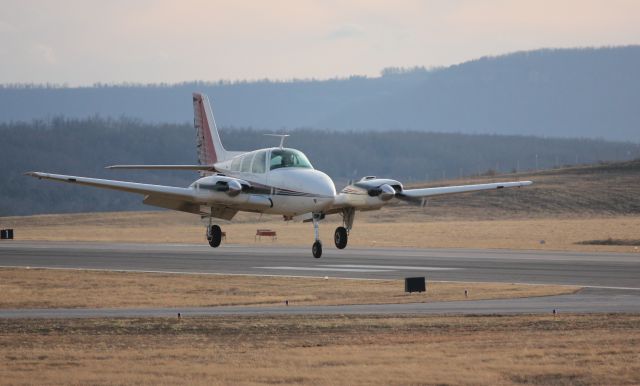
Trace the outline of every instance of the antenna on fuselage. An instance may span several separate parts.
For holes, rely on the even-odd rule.
[[[285,138],[291,136],[287,134],[265,134],[263,135],[269,136],[280,137],[280,143],[279,148],[282,149],[283,147],[284,142]]]

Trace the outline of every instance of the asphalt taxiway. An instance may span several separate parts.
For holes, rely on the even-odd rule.
[[[349,248],[342,250],[326,247],[322,259],[314,259],[309,248],[273,246],[264,242],[255,246],[224,245],[216,250],[204,245],[172,244],[126,244],[70,242],[10,242],[0,242],[0,267],[16,267],[186,273],[193,274],[227,274],[301,276],[368,279],[400,279],[410,276],[424,276],[431,281],[497,282],[535,284],[578,285],[586,288],[580,294],[522,299],[382,305],[295,307],[218,307],[206,309],[183,309],[185,315],[316,313],[476,313],[549,312],[552,308],[568,312],[640,312],[640,254],[596,253],[540,251],[453,249],[375,249]],[[159,316],[173,314],[177,309],[160,309],[114,310],[0,310],[0,317],[78,317],[101,316]]]

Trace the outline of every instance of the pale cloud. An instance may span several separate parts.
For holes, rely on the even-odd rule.
[[[327,35],[327,38],[331,40],[336,39],[340,39],[351,38],[359,36],[365,34],[362,28],[356,25],[346,24],[347,25],[342,25],[332,29]]]
[[[278,79],[344,76],[354,74],[375,75],[386,66],[436,66],[452,64],[482,56],[543,47],[594,46],[640,43],[640,2],[629,0],[461,0],[439,1],[401,0],[397,1],[369,0],[342,1],[334,0],[275,0],[269,1],[173,0],[112,0],[107,2],[95,0],[1,0],[3,12],[0,18],[0,44],[3,61],[0,82],[67,82],[71,84],[90,84],[96,82],[175,82],[197,79],[205,80],[274,78]]]
[[[50,65],[53,65],[59,63],[53,48],[49,46],[41,44],[37,44],[31,47],[31,51],[34,55],[36,59]]]
[[[1,20],[0,21],[0,34],[9,33],[13,33],[11,32],[15,31],[15,27],[11,24],[8,22]]]

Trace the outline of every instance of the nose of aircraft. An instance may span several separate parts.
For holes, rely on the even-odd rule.
[[[309,194],[317,198],[328,198],[333,199],[336,194],[335,185],[329,176],[322,172],[314,169],[292,168],[282,168],[272,171],[269,178],[272,185],[282,188],[304,193]]]
[[[334,197],[336,193],[335,185],[329,176],[322,172],[317,170],[313,170],[313,178],[311,179],[312,183],[310,184],[311,192],[317,194],[321,196]]]

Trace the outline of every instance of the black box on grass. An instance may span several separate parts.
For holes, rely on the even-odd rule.
[[[405,278],[405,292],[410,292],[408,293],[417,292],[426,292],[426,282],[425,277],[411,277],[409,278]]]

